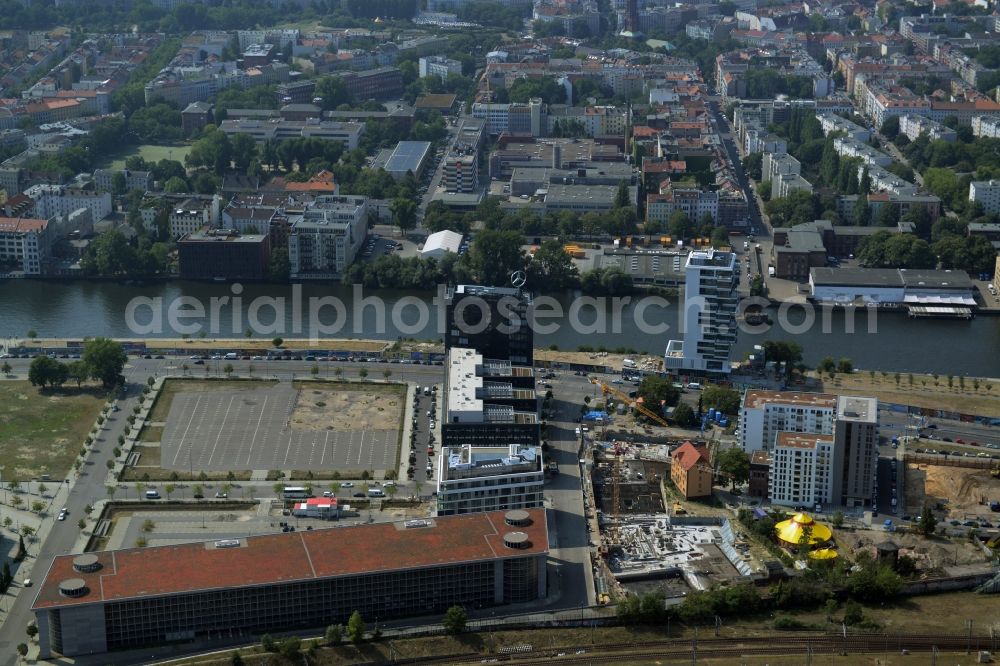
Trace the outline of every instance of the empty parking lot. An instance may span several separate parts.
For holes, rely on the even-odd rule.
[[[327,470],[350,471],[393,469],[396,465],[399,430],[397,420],[384,419],[385,424],[396,423],[396,427],[351,430],[336,429],[331,418],[328,425],[321,419],[313,419],[306,427],[293,417],[305,401],[323,407],[325,403],[315,401],[314,391],[300,391],[287,382],[253,390],[227,390],[180,392],[173,396],[162,438],[161,466],[179,471],[300,470]],[[370,401],[373,397],[363,392],[343,391],[357,401]],[[323,393],[334,392],[340,396],[335,387],[326,384]]]

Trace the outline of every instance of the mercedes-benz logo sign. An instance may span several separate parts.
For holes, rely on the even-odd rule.
[[[510,280],[512,285],[517,288],[523,287],[526,282],[526,273],[522,270],[517,270],[511,274]]]

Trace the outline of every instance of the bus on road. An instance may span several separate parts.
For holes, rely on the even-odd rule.
[[[285,486],[282,493],[283,499],[287,500],[292,499],[304,499],[310,497],[310,494],[305,487],[293,486]]]

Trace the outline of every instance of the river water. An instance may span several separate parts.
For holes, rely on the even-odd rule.
[[[185,332],[194,337],[202,328],[209,337],[242,337],[251,326],[259,337],[345,337],[395,340],[399,337],[441,340],[445,310],[433,293],[362,290],[343,285],[307,284],[299,286],[250,284],[237,287],[227,284],[179,281],[132,286],[110,282],[0,280],[0,337],[24,336],[31,329],[43,337],[111,336],[116,337],[178,337]],[[801,309],[792,309],[785,318],[772,309],[773,320],[787,320],[789,325],[754,333],[740,332],[733,357],[739,359],[764,340],[792,339],[804,347],[806,364],[814,365],[824,356],[851,358],[859,369],[1000,377],[1000,317],[978,317],[972,320],[914,320],[901,313],[857,313],[851,333],[843,311],[816,313],[813,325],[802,325],[805,315]],[[536,330],[535,346],[574,350],[580,345],[632,348],[660,355],[670,338],[679,337],[680,306],[652,301],[639,306],[638,298],[616,309],[610,301],[601,304],[606,320],[602,325],[596,318],[596,308],[567,293],[538,308],[557,315],[544,320],[553,331]],[[171,306],[181,313],[193,311],[200,304],[204,316],[182,317],[170,322]]]

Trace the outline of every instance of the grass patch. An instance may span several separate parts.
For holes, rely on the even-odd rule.
[[[103,162],[100,167],[118,170],[125,169],[126,158],[138,155],[149,162],[158,162],[163,159],[174,160],[184,163],[184,159],[191,149],[189,145],[165,145],[144,144],[134,147],[130,150],[122,152]]]
[[[312,379],[293,381],[293,388],[304,391],[315,390],[319,386],[324,389],[340,392],[352,391],[397,393],[405,397],[406,385],[392,382],[391,377],[389,383],[384,382],[380,372],[377,377],[369,377],[369,381],[344,379],[339,381],[334,378],[319,377]]]
[[[126,467],[120,476],[120,480],[138,482],[144,481],[155,482],[180,481],[193,483],[206,482],[249,481],[253,471],[247,470],[230,472],[196,472],[192,474],[188,472],[173,470],[169,470],[156,466],[139,466],[137,467]],[[139,462],[146,462],[141,458]]]
[[[98,387],[69,388],[42,391],[25,381],[5,381],[0,384],[0,467],[4,468],[5,480],[37,478],[42,474],[49,474],[55,479],[63,478],[71,468],[106,399],[106,393]]]
[[[139,463],[136,467],[159,467],[161,462],[161,447],[157,446],[152,446],[136,445],[133,449],[133,453],[140,453]]]
[[[935,381],[934,376],[913,373],[913,384],[909,383],[910,373],[900,373],[900,383],[895,382],[895,373],[875,373],[874,379],[868,371],[861,371],[848,375],[837,375],[832,380],[828,377],[819,378],[818,390],[835,393],[876,397],[883,402],[890,402],[934,409],[950,410],[968,414],[991,415],[1000,413],[1000,381],[980,378],[978,391],[974,386],[972,378],[966,378],[964,390],[960,387],[957,376],[953,382],[953,387],[949,389],[946,376],[940,374]]]
[[[607,626],[591,628],[560,627],[517,630],[410,638],[392,638],[395,659],[415,659],[474,653],[485,656],[504,646],[530,644],[540,651],[585,649],[594,655],[594,663],[601,663],[599,645],[626,643],[641,649],[643,642],[667,638],[666,627]],[[947,633],[964,634],[966,617],[990,618],[1000,612],[1000,595],[981,595],[965,592],[959,592],[904,599],[893,605],[865,607],[865,613],[883,624],[889,633]],[[310,663],[325,666],[367,663],[389,663],[389,646],[387,641],[356,646],[347,645],[319,649]],[[775,637],[775,618],[768,614],[742,620],[723,620],[719,637]],[[825,611],[791,612],[779,614],[787,622],[808,628],[839,630],[843,606],[834,613],[835,624],[828,622]],[[866,655],[851,654],[845,657],[815,655],[812,664],[875,665],[875,658],[884,659],[884,654]],[[741,658],[739,663],[800,665],[806,662],[804,654],[779,655]],[[247,664],[274,663],[274,657],[255,647],[240,651]],[[192,658],[181,663],[223,666],[230,663],[231,651],[217,656]],[[671,626],[669,638],[683,640],[695,637],[695,628],[682,626],[675,622]],[[930,655],[908,655],[905,664],[930,664]],[[638,657],[626,663],[663,665],[664,661],[655,657]],[[732,657],[710,661],[719,664],[734,664]],[[986,624],[978,623],[977,636],[987,633]],[[301,632],[299,636],[312,638],[311,632]],[[779,637],[775,650],[782,650]],[[703,627],[700,636],[708,635]]]
[[[191,352],[207,350],[242,350],[260,352],[294,351],[296,353],[307,353],[312,349],[331,349],[340,351],[377,353],[386,349],[390,344],[380,340],[339,339],[323,339],[317,342],[306,339],[286,339],[280,351],[274,348],[270,339],[179,339],[147,340],[147,349],[150,353],[185,348]],[[325,366],[327,362],[323,362],[320,366]]]
[[[275,385],[277,380],[249,379],[245,380],[181,379],[169,379],[164,382],[147,420],[151,422],[166,422],[174,396],[181,393],[190,392],[256,390],[261,388]]]
[[[160,426],[145,426],[140,432],[137,442],[160,442],[163,436],[164,428]]]
[[[301,481],[335,481],[341,479],[360,479],[364,470],[290,470],[290,480]],[[280,480],[277,476],[273,479],[269,476],[268,480]]]

